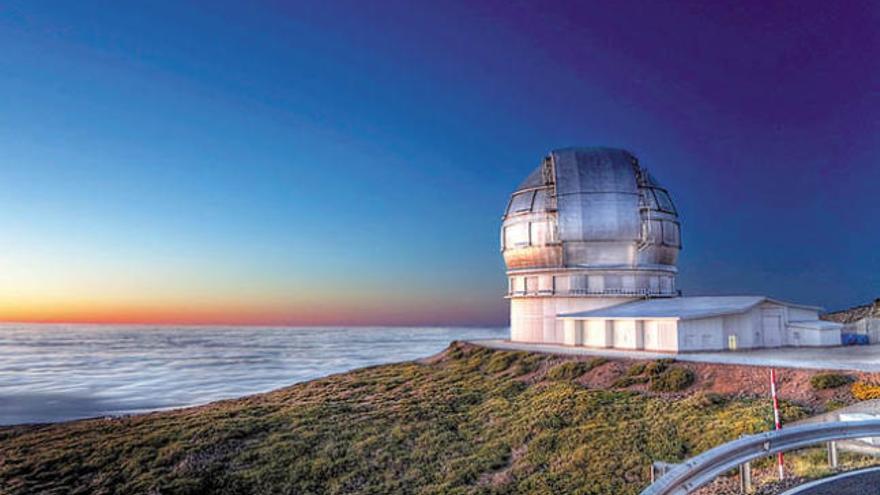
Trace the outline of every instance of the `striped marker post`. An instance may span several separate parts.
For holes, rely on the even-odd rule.
[[[775,369],[771,368],[770,372],[771,390],[774,414],[775,426],[775,430],[781,430],[782,428],[777,389],[777,378]],[[784,481],[784,455],[781,451],[778,455],[778,467],[779,479]]]

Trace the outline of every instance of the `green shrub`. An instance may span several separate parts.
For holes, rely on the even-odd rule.
[[[594,358],[589,361],[590,367],[590,369],[593,369],[602,365],[603,365],[608,362],[608,359],[607,359],[603,357],[598,357]]]
[[[627,388],[634,385],[638,384],[642,384],[646,383],[650,381],[650,377],[644,376],[624,376],[619,378],[612,383],[612,387],[617,388]]]
[[[517,357],[516,353],[508,352],[498,352],[490,358],[485,367],[485,370],[490,373],[498,373],[507,370]]]
[[[651,376],[658,376],[665,372],[674,361],[675,360],[669,359],[661,359],[650,363],[646,364],[644,372]]]
[[[629,367],[626,374],[631,377],[642,375],[645,371],[646,367],[646,363],[636,363]]]
[[[694,373],[688,369],[680,367],[670,367],[660,374],[652,378],[650,390],[660,392],[676,392],[684,390],[691,386],[695,379]]]
[[[547,378],[551,380],[570,380],[575,379],[595,368],[607,362],[607,359],[599,357],[588,361],[568,361],[555,366],[548,371]]]
[[[551,380],[571,380],[579,377],[591,369],[588,362],[582,361],[568,361],[555,366],[548,371],[547,378]]]
[[[822,390],[838,388],[842,386],[850,384],[853,380],[849,375],[834,373],[820,373],[822,374],[817,374],[811,377],[810,382],[814,390]]]
[[[717,393],[707,392],[697,392],[689,398],[688,401],[704,409],[710,408],[711,407],[722,406],[728,402],[728,399],[723,395]]]
[[[542,355],[523,353],[524,355],[518,358],[513,368],[515,375],[524,375],[532,372],[538,369],[541,363],[544,359]]]

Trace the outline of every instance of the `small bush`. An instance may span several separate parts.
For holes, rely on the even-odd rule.
[[[836,373],[821,373],[823,374],[818,374],[811,377],[810,382],[813,389],[818,390],[834,389],[846,385],[850,384],[853,380],[850,376]]]
[[[532,354],[527,354],[517,360],[514,367],[514,374],[518,376],[530,373],[538,369],[543,359],[541,356]]]
[[[854,397],[859,400],[869,400],[880,399],[880,385],[864,382],[857,382],[852,385],[851,391]]]
[[[588,362],[580,361],[568,361],[555,366],[548,371],[547,378],[551,380],[569,380],[577,378],[587,372],[590,368]]]
[[[650,377],[644,376],[624,376],[619,378],[612,383],[612,387],[617,388],[627,388],[634,385],[647,383],[650,379]]]
[[[631,377],[642,375],[645,371],[646,367],[646,363],[636,363],[629,367],[626,374]]]
[[[645,367],[644,372],[651,376],[658,376],[665,372],[668,368],[670,364],[674,362],[674,360],[668,359],[662,359],[649,363]]]
[[[490,358],[484,369],[490,373],[498,373],[507,370],[516,359],[518,357],[515,353],[507,352],[498,352]]]
[[[608,362],[608,359],[603,357],[597,357],[595,358],[594,358],[589,361],[590,367],[590,369],[593,369],[602,365],[603,365]]]
[[[550,369],[547,374],[547,378],[551,380],[570,380],[575,379],[608,361],[604,358],[595,358],[589,361],[568,361],[560,364]]]
[[[678,392],[686,389],[693,384],[695,377],[694,373],[689,369],[678,367],[672,367],[652,378],[650,387],[652,391],[663,392]]]
[[[707,408],[717,406],[723,406],[729,401],[724,395],[710,392],[698,392],[691,396],[688,400],[692,403],[702,408]]]

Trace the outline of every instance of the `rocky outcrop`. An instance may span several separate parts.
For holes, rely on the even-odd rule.
[[[880,318],[880,298],[878,298],[872,303],[843,310],[824,314],[821,318],[825,320],[846,324],[853,323],[868,318]]]

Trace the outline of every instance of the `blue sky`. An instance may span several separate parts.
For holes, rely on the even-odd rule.
[[[737,3],[735,7],[705,7],[698,3],[416,2],[342,2],[214,3],[12,2],[0,7],[0,198],[0,225],[7,245],[0,272],[0,314],[38,319],[260,322],[302,324],[506,324],[505,279],[497,244],[500,216],[510,191],[550,149],[572,145],[608,145],[629,148],[670,189],[684,223],[679,285],[686,293],[758,293],[836,308],[880,297],[880,271],[877,187],[880,182],[880,41],[876,28],[880,9],[870,3]]]

